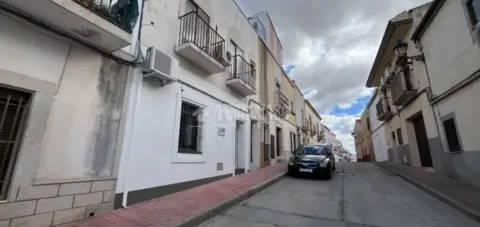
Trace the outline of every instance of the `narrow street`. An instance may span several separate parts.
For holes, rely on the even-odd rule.
[[[299,179],[287,177],[257,195],[203,224],[204,227],[271,226],[421,226],[479,226],[478,223],[400,178],[374,165],[366,163],[346,163],[343,167],[339,167],[331,181],[311,179]]]

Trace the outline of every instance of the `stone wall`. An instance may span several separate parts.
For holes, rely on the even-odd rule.
[[[38,227],[56,225],[75,221],[104,214],[113,209],[114,192],[116,180],[112,179],[110,180],[104,180],[69,183],[53,184],[37,185],[26,187],[20,187],[17,192],[15,200],[8,203],[0,204],[0,227],[8,227],[30,226]]]

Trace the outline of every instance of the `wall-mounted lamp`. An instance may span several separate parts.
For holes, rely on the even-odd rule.
[[[408,47],[408,43],[398,40],[397,44],[394,48],[393,50],[396,56],[400,59],[400,58],[404,58],[410,60],[421,61],[425,61],[425,58],[423,54],[413,56],[409,56],[407,55]],[[411,64],[411,62],[408,62],[408,64]]]

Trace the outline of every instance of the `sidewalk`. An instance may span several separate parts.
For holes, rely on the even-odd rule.
[[[71,227],[75,226],[84,227],[126,227],[149,226],[195,226],[226,209],[233,206],[274,183],[282,177],[286,171],[286,164],[279,164],[251,172],[247,174],[232,177],[155,199],[141,203],[132,205],[127,208],[115,210],[104,216],[96,217],[79,222],[62,225],[65,227]]]
[[[434,174],[436,173],[426,171],[420,167],[415,167],[389,162],[384,162],[380,163],[373,163],[398,175],[413,184],[436,197],[455,208],[461,212],[473,218],[478,221],[480,221],[480,190],[456,180],[440,174]]]

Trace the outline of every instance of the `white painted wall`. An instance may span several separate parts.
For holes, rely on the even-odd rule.
[[[421,40],[426,57],[434,95],[439,95],[473,74],[480,69],[480,49],[471,34],[468,19],[461,1],[447,1],[425,32]],[[439,119],[444,116],[453,113],[455,114],[458,131],[464,150],[469,151],[480,151],[480,143],[477,138],[480,133],[476,118],[480,112],[479,97],[479,88],[478,81],[466,87],[437,104],[437,113]],[[449,150],[444,145],[445,151]],[[446,141],[443,134],[442,139]],[[443,124],[439,121],[438,124]]]
[[[4,12],[0,12],[0,27],[10,32],[1,32],[0,37],[0,67],[6,70],[26,75],[53,83],[58,84],[68,52],[70,45],[70,41],[53,35],[38,27],[30,25],[24,21]]]
[[[121,112],[109,112],[107,105],[102,104],[102,97],[110,92],[119,90],[123,96],[125,87],[102,87],[105,83],[109,83],[111,78],[107,76],[101,80],[101,68],[106,62],[102,54],[80,44],[54,34],[12,15],[1,11],[0,16],[0,26],[8,31],[0,33],[0,69],[7,71],[17,73],[22,76],[15,79],[19,82],[26,83],[48,84],[57,89],[46,91],[31,91],[36,93],[33,97],[33,104],[38,106],[37,100],[46,100],[45,93],[53,95],[53,99],[40,104],[44,106],[41,112],[31,112],[28,120],[37,124],[28,126],[36,128],[46,126],[42,135],[34,135],[37,143],[41,148],[36,150],[36,154],[40,154],[34,163],[27,164],[29,169],[35,169],[30,176],[24,176],[27,172],[17,171],[15,177],[30,178],[30,183],[55,182],[65,182],[77,180],[88,180],[102,178],[112,178],[114,174],[114,160],[115,150],[104,150],[108,154],[101,168],[97,168],[98,157],[94,147],[98,145],[99,127],[104,124],[102,116],[108,115],[113,117],[116,122],[112,129],[118,130],[117,125]],[[116,136],[112,134],[112,138],[100,142],[107,146],[116,146]],[[44,113],[48,113],[48,120],[44,122],[34,121]],[[117,75],[116,81],[126,80],[126,75]],[[29,148],[21,148],[19,164],[24,156],[23,150]],[[6,80],[0,77],[0,83],[4,84]],[[18,168],[27,168],[22,165]]]
[[[208,75],[202,70],[174,52],[174,48],[177,44],[177,40],[180,22],[178,17],[184,14],[185,1],[170,0],[166,1],[146,1],[145,10],[144,25],[154,21],[154,25],[143,27],[142,45],[145,47],[154,46],[172,57],[174,61],[173,75],[195,88],[178,82],[162,87],[151,81],[143,81],[138,71],[135,75],[138,89],[138,98],[129,106],[136,111],[130,111],[130,116],[134,122],[132,130],[126,135],[130,140],[129,148],[123,152],[121,159],[121,168],[126,170],[120,172],[117,193],[150,188],[234,173],[235,163],[235,128],[238,121],[242,122],[242,126],[239,132],[242,138],[239,143],[240,154],[238,158],[240,168],[250,168],[250,117],[248,113],[247,98],[239,94],[226,85],[225,81],[227,77],[226,71],[213,75]],[[218,27],[218,32],[226,41],[228,51],[231,38],[244,50],[246,59],[251,59],[258,63],[258,41],[256,33],[233,1],[212,1],[197,1],[200,7],[208,13],[211,19],[211,27]],[[204,108],[205,114],[204,130],[201,155],[183,154],[178,153],[180,114],[182,100],[187,100]],[[218,135],[219,127],[225,128],[225,136]],[[223,163],[223,170],[217,171],[217,163]]]
[[[386,128],[382,127],[375,131],[372,135],[373,145],[375,154],[375,158],[377,162],[381,162],[388,161],[388,148],[386,140],[386,134],[385,129]]]
[[[447,0],[442,8],[438,13],[421,39],[423,49],[427,59],[429,72],[431,76],[432,87],[434,95],[439,95],[454,85],[471,75],[479,69],[480,61],[480,49],[474,42],[464,9],[461,1],[451,0]]]
[[[378,120],[376,106],[380,99],[380,94],[376,94],[373,99],[369,107],[368,106],[370,116],[369,117],[371,126],[373,147],[374,148],[375,158],[378,162],[388,161],[388,148],[386,140],[386,136],[387,136],[384,125],[384,122]]]

